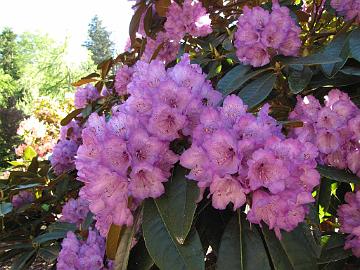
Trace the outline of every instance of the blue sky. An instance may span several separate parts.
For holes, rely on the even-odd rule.
[[[1,0],[0,30],[6,26],[11,27],[15,32],[20,33],[25,31],[46,33],[58,42],[63,42],[68,36],[69,53],[68,58],[70,62],[78,62],[86,59],[86,49],[81,46],[87,37],[88,24],[93,16],[97,14],[102,20],[105,27],[112,32],[111,40],[115,42],[117,51],[121,52],[125,44],[128,37],[128,26],[133,13],[131,6],[133,3],[126,0],[61,0],[57,1],[51,0]]]

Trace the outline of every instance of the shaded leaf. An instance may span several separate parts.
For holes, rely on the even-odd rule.
[[[13,208],[12,204],[9,202],[1,202],[0,207],[0,217],[2,217],[11,212]]]
[[[273,86],[276,80],[277,75],[273,73],[266,73],[257,79],[253,81],[247,85],[239,92],[238,96],[251,108],[259,104],[266,99],[268,95],[269,95],[273,88]]]
[[[301,71],[293,69],[290,70],[288,80],[289,86],[292,93],[297,94],[304,90],[311,80],[313,74],[312,70],[308,67],[306,66],[305,65]]]
[[[121,233],[122,231],[122,227],[118,225],[114,224],[111,224],[109,231],[106,238],[106,255],[109,259],[114,260],[116,255],[116,252],[120,242]]]
[[[33,239],[33,242],[37,244],[41,244],[51,240],[55,240],[65,238],[67,231],[52,231],[54,232],[49,232],[42,234],[38,236]]]
[[[141,2],[138,6],[130,22],[129,29],[129,34],[132,46],[134,46],[136,38],[136,32],[138,31],[140,23],[141,17],[146,8],[146,6],[144,2]]]
[[[149,37],[152,35],[151,31],[152,17],[152,10],[153,10],[152,6],[149,6],[147,9],[147,10],[145,14],[143,23],[144,25],[144,29],[147,36]]]
[[[360,68],[354,67],[345,67],[341,69],[340,72],[344,74],[358,76],[360,76]]]
[[[166,15],[167,10],[170,4],[171,4],[171,0],[156,0],[155,2],[155,6],[156,12],[157,12],[159,16],[165,17]]]
[[[37,157],[37,155],[34,156],[36,157],[33,157],[31,162],[27,170],[28,171],[33,173],[37,173],[39,167],[39,163]]]
[[[81,108],[77,109],[76,109],[69,113],[66,117],[61,120],[60,124],[63,126],[65,126],[71,122],[71,120],[80,114],[82,110]]]
[[[196,230],[192,230],[189,234],[184,244],[180,245],[174,237],[169,232],[152,198],[145,201],[143,217],[143,223],[142,225],[145,243],[149,253],[157,266],[161,269],[184,270],[204,270],[205,266],[204,261],[204,256],[200,240]]]
[[[357,28],[350,34],[349,43],[351,55],[354,58],[358,61],[360,62],[360,28]]]
[[[334,180],[338,182],[352,183],[356,184],[360,184],[360,178],[355,175],[348,172],[344,170],[341,170],[333,167],[321,165],[317,165],[317,169],[321,176],[322,176],[329,179]]]
[[[331,186],[332,182],[326,179],[323,179],[322,177],[319,189],[319,194],[317,200],[318,205],[320,205],[323,207],[325,212],[328,210],[330,204],[331,194]]]
[[[327,55],[323,52],[319,52],[305,57],[278,57],[278,58],[283,64],[290,65],[313,65],[326,64],[335,63],[343,61],[343,59],[338,56],[334,53],[332,54],[334,55],[330,55],[330,51]]]
[[[250,224],[244,217],[242,217],[237,213],[230,221],[227,226],[221,240],[217,264],[217,270],[256,270],[260,269],[264,270],[271,269],[269,259],[262,238],[254,225],[251,229]]]
[[[52,245],[54,246],[43,247],[39,249],[38,253],[40,257],[46,261],[46,262],[51,263],[55,262],[57,258],[60,251],[60,246],[58,245]]]
[[[129,259],[128,269],[131,270],[149,270],[154,264],[154,262],[150,256],[146,248],[145,243],[143,238],[141,238],[136,245],[132,248]]]
[[[319,262],[319,264],[325,264],[342,260],[352,255],[351,250],[344,250],[345,240],[346,236],[342,234],[333,234],[335,235],[331,235],[328,241],[324,246],[322,250],[321,255]]]
[[[83,78],[78,81],[71,84],[72,86],[77,87],[82,86],[82,85],[94,82],[98,81],[96,80],[98,79],[90,78]]]
[[[177,165],[173,170],[172,177],[165,185],[166,192],[159,198],[155,200],[158,211],[166,227],[179,244],[183,244],[190,230],[193,220],[195,211],[197,206],[196,201],[199,195],[199,189],[196,184],[196,182],[187,180],[185,176],[187,173],[186,169],[179,165]]]
[[[16,258],[11,266],[11,269],[14,270],[18,270],[27,269],[24,267],[27,267],[29,262],[32,262],[35,258],[35,256],[34,256],[36,252],[35,249],[31,249],[31,250],[24,251],[24,253],[23,253],[17,257]]]

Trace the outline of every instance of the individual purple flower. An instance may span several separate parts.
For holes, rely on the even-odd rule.
[[[79,125],[79,122],[72,120],[66,126],[62,126],[60,130],[60,139],[63,140],[67,140],[65,139],[71,140],[75,142],[80,142],[81,140],[81,135],[82,129]]]
[[[115,77],[115,81],[114,86],[115,90],[118,95],[123,95],[127,94],[127,86],[130,81],[132,76],[133,70],[132,68],[127,66],[128,65],[124,65],[117,70]]]
[[[346,239],[345,245],[344,249],[352,249],[353,254],[358,257],[360,257],[360,190],[355,193],[346,193],[345,200],[346,204],[341,205],[338,209],[337,213],[339,218],[339,222],[341,226],[339,231],[349,234]]]
[[[62,242],[61,246],[62,248],[58,256],[57,261],[57,270],[69,270],[67,269],[77,270],[78,268],[78,262],[79,258],[78,256],[78,252],[80,248],[80,243],[75,234],[71,231],[69,231],[66,237]]]
[[[83,108],[90,103],[100,97],[100,95],[97,89],[91,84],[88,84],[84,87],[78,87],[76,93],[75,92],[74,104],[77,109]]]
[[[228,204],[232,201],[234,210],[239,208],[246,203],[246,199],[245,192],[241,185],[235,178],[230,175],[226,175],[223,177],[215,176],[215,177],[210,186],[210,193],[212,196],[212,204],[214,208],[219,209],[225,209]]]
[[[89,205],[88,201],[84,200],[84,199],[80,197],[76,200],[72,198],[63,206],[62,213],[62,215],[60,219],[62,221],[76,224],[79,226],[86,218],[89,211]]]
[[[335,9],[339,14],[339,15],[344,16],[346,21],[349,21],[354,20],[355,23],[359,24],[360,22],[360,4],[358,0],[331,0],[330,3],[331,7]]]
[[[24,205],[27,204],[32,203],[34,200],[34,196],[32,192],[26,190],[22,190],[17,194],[13,196],[11,202],[14,208],[19,208]]]
[[[50,160],[51,162],[52,167],[54,170],[55,174],[60,175],[65,172],[69,171],[75,168],[75,156],[78,148],[78,144],[71,140],[60,140],[55,146]]]

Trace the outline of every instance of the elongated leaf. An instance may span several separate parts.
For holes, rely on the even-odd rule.
[[[336,168],[331,167],[322,165],[317,165],[317,169],[321,176],[339,182],[349,183],[360,184],[360,178],[355,175],[348,172],[344,170],[340,170]]]
[[[329,78],[325,77],[320,73],[316,75],[314,75],[309,85],[310,88],[329,87],[339,87],[352,85],[356,84],[360,82],[360,77],[358,76],[352,76],[338,72],[333,78]]]
[[[271,256],[274,267],[277,270],[313,270],[318,269],[316,257],[318,256],[318,250],[315,250],[314,244],[309,238],[311,235],[311,233],[306,231],[306,225],[300,224],[296,229],[291,232],[282,232],[282,240],[277,239],[274,233],[267,228],[265,225],[262,230],[269,251]]]
[[[322,69],[325,75],[329,77],[332,77],[343,67],[347,60],[350,54],[349,43],[349,39],[350,35],[348,33],[344,33],[336,38],[331,43],[327,45],[324,51],[325,56],[326,55],[336,55],[342,59],[342,61],[336,63],[324,64],[322,65]]]
[[[276,80],[276,74],[272,73],[266,73],[259,78],[255,80],[247,85],[239,92],[238,96],[251,108],[257,105],[266,99],[268,95],[269,95],[273,88],[273,86]]]
[[[150,256],[146,248],[145,243],[143,238],[142,237],[131,251],[130,255],[129,260],[128,270],[149,270],[154,264],[154,262]]]
[[[41,244],[51,240],[54,240],[61,239],[65,237],[67,233],[66,231],[54,231],[52,232],[48,232],[38,236],[35,238],[33,240],[34,243]]]
[[[140,5],[138,5],[136,10],[130,22],[129,29],[129,34],[131,41],[132,47],[135,43],[136,35],[137,30],[138,31],[141,18],[142,15],[146,8],[146,6],[144,2],[141,2]]]
[[[83,78],[79,80],[78,81],[71,84],[72,86],[77,87],[81,86],[82,85],[94,82],[98,81],[96,80],[98,79],[90,78]]]
[[[158,199],[155,200],[156,205],[163,220],[167,228],[172,235],[178,242],[179,244],[183,244],[190,230],[196,208],[196,201],[199,195],[199,189],[194,181],[190,181],[185,178],[186,173],[186,169],[178,165],[174,169],[171,179],[165,185],[166,193]]]
[[[291,69],[288,79],[290,89],[292,93],[297,94],[304,90],[311,80],[313,74],[312,70],[308,67],[306,66],[305,65],[301,71],[293,69]]]
[[[171,4],[171,0],[156,0],[155,2],[155,6],[156,12],[157,12],[159,16],[165,17],[166,15],[167,10],[170,4]]]
[[[349,43],[351,55],[354,58],[358,61],[360,62],[360,27],[352,32],[350,36]]]
[[[150,255],[156,264],[160,269],[183,270],[204,270],[205,267],[204,262],[204,256],[200,240],[196,230],[192,230],[189,234],[184,244],[180,245],[176,239],[172,236],[158,211],[158,210],[152,198],[145,201],[142,227],[146,246]]]
[[[260,269],[264,270],[271,269],[268,255],[267,255],[263,241],[255,226],[251,229],[249,222],[246,221],[245,217],[241,217],[237,213],[230,221],[227,226],[221,240],[217,264],[217,270],[256,270]]]
[[[250,70],[250,66],[240,65],[238,65],[227,72],[223,78],[219,81],[217,85],[217,89],[224,93],[226,95],[239,88],[244,82],[240,82],[244,79],[245,74]]]
[[[287,65],[313,65],[328,64],[335,63],[343,61],[343,59],[335,54],[331,55],[330,53],[326,54],[324,52],[321,52],[314,54],[304,57],[278,57],[281,62]]]
[[[38,252],[39,256],[47,262],[49,263],[53,263],[57,258],[60,251],[60,246],[58,245],[52,245],[54,246],[43,247],[45,248],[40,248]]]
[[[121,237],[122,227],[114,224],[111,224],[109,231],[106,238],[106,255],[109,259],[114,260],[115,258],[117,249],[119,245],[120,239]]]
[[[13,208],[12,204],[8,202],[1,202],[0,207],[0,217],[2,217],[11,212]]]
[[[30,249],[32,250],[26,251],[17,257],[16,258],[13,263],[11,267],[12,270],[19,270],[26,269],[28,265],[28,263],[34,260],[35,258],[34,256],[36,252],[35,249]]]
[[[335,234],[331,236],[330,237],[328,241],[328,242],[324,245],[319,262],[319,264],[327,264],[331,262],[335,262],[341,260],[342,260],[352,255],[351,250],[344,250],[345,240],[345,235],[339,234]]]
[[[69,113],[65,118],[61,120],[60,124],[63,126],[64,126],[70,123],[70,121],[81,113],[82,109],[75,109],[75,110]]]
[[[331,186],[332,182],[326,179],[322,178],[321,181],[319,190],[319,194],[317,200],[317,205],[321,205],[324,209],[325,213],[328,209],[330,204],[331,194]]]
[[[360,76],[360,68],[352,67],[345,67],[341,69],[340,72],[344,74],[358,76]]]

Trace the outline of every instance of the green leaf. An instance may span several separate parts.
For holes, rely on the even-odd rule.
[[[307,232],[308,228],[304,224],[300,224],[296,229],[290,232],[282,232],[282,239],[280,240],[275,236],[274,232],[269,230],[267,226],[263,226],[262,231],[273,263],[274,269],[279,270],[313,270],[318,269],[316,259],[318,251],[314,247],[312,241],[308,239],[311,235],[311,232]]]
[[[360,76],[360,68],[354,67],[345,67],[341,69],[340,72],[347,75]]]
[[[13,270],[17,270],[28,269],[24,267],[27,267],[29,262],[31,263],[35,258],[35,256],[34,256],[36,252],[35,249],[31,249],[30,251],[28,250],[21,254],[17,257],[16,258],[11,266],[11,269]]]
[[[64,118],[60,121],[61,126],[65,126],[70,123],[72,119],[79,115],[82,111],[84,109],[80,108],[78,109],[76,109],[71,112]]]
[[[172,236],[158,211],[158,210],[152,198],[145,201],[143,217],[143,223],[142,225],[145,243],[149,253],[155,263],[160,269],[183,270],[205,270],[204,257],[200,240],[196,230],[192,230],[189,234],[184,244],[180,245],[176,239]]]
[[[351,250],[344,250],[345,239],[345,235],[341,234],[333,234],[335,235],[331,235],[328,241],[324,246],[322,250],[319,262],[319,264],[327,264],[333,262],[339,261],[351,256],[352,255]]]
[[[50,263],[54,263],[57,258],[60,251],[60,249],[59,245],[51,245],[53,246],[44,247],[40,248],[38,252],[39,256],[47,262]]]
[[[0,205],[0,217],[2,217],[11,212],[13,208],[12,204],[9,202],[2,202]]]
[[[237,66],[233,68],[228,72],[223,77],[218,83],[216,88],[226,95],[230,94],[233,91],[239,88],[244,82],[242,82],[246,73],[250,70],[250,66],[241,65],[237,65]]]
[[[254,107],[266,99],[267,97],[271,92],[277,76],[273,73],[266,73],[259,78],[253,81],[247,85],[240,91],[238,95],[249,107],[250,108]]]
[[[335,55],[341,58],[343,60],[341,61],[336,63],[324,64],[321,66],[323,71],[326,76],[331,77],[332,77],[343,67],[347,60],[350,54],[349,43],[349,36],[351,36],[347,33],[343,33],[345,34],[340,35],[329,44],[325,47],[324,54],[327,55]]]
[[[360,184],[360,178],[355,175],[348,172],[347,171],[338,169],[333,167],[321,165],[317,165],[317,169],[321,176],[339,182],[349,183]]]
[[[36,151],[32,148],[34,147],[28,146],[27,146],[24,151],[23,158],[24,156],[24,159],[29,161],[36,157],[37,155]]]
[[[146,248],[145,243],[143,238],[141,238],[136,245],[132,248],[129,259],[128,270],[149,270],[154,264],[154,262],[150,256]]]
[[[321,205],[324,209],[325,213],[328,209],[330,204],[331,194],[331,186],[332,182],[326,179],[322,178],[321,181],[319,189],[319,194],[317,200],[317,205]]]
[[[230,221],[227,226],[221,240],[217,264],[217,270],[256,270],[260,269],[264,270],[271,269],[269,259],[262,239],[256,227],[254,226],[250,229],[250,223],[243,217],[238,214],[236,214]]]
[[[360,62],[360,28],[355,29],[350,35],[349,44],[350,48],[351,56],[359,62]]]
[[[65,238],[67,231],[52,231],[54,232],[49,232],[42,234],[38,236],[33,239],[33,242],[37,244],[41,244],[51,240],[55,240]]]
[[[297,94],[304,90],[311,80],[313,74],[312,70],[308,67],[304,66],[302,70],[298,71],[300,70],[291,69],[289,73],[288,81],[290,89],[292,93]]]
[[[174,168],[171,179],[165,184],[166,193],[155,201],[158,211],[167,228],[173,237],[176,239],[179,244],[183,244],[191,228],[197,204],[196,201],[199,195],[199,189],[197,186],[195,181],[190,181],[186,179],[186,169],[179,165]]]
[[[335,63],[343,61],[344,60],[335,54],[331,55],[330,53],[326,54],[324,52],[320,52],[304,57],[278,57],[278,58],[283,64],[288,65],[313,65],[328,64]]]
[[[352,85],[356,84],[360,82],[360,77],[358,76],[352,76],[338,72],[333,78],[327,78],[323,75],[320,73],[316,75],[314,75],[309,85],[309,88],[316,89],[314,88],[327,87],[339,87]]]

